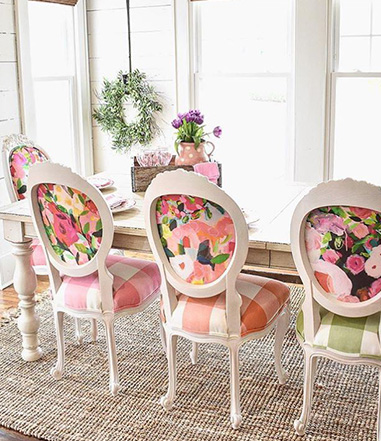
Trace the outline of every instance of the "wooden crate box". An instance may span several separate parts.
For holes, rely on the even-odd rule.
[[[134,157],[134,164],[131,168],[131,172],[132,192],[144,192],[154,178],[156,176],[160,173],[167,171],[171,171],[180,168],[190,171],[193,171],[193,166],[175,166],[175,156],[173,155],[169,165],[165,166],[147,167],[141,167],[138,163],[136,157]],[[219,173],[220,171],[220,176],[217,183],[221,188],[222,184],[222,167],[220,163],[218,163]]]

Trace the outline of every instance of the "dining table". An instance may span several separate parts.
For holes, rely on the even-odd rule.
[[[4,238],[12,244],[12,250],[15,260],[15,271],[13,281],[14,288],[18,295],[19,301],[20,315],[18,321],[18,328],[21,334],[22,346],[21,356],[26,362],[35,361],[41,358],[43,352],[39,342],[39,330],[40,320],[36,309],[35,292],[37,284],[36,276],[31,264],[32,240],[38,236],[33,226],[28,199],[26,199],[0,207],[0,218],[3,222]],[[249,247],[246,262],[244,269],[256,269],[270,274],[284,276],[295,275],[296,271],[291,252],[290,241],[290,222],[294,208],[299,200],[306,192],[306,188],[295,185],[288,186],[281,186],[273,195],[269,194],[264,200],[269,202],[256,207],[257,218],[249,230]],[[136,253],[149,254],[150,250],[144,223],[143,207],[144,193],[132,193],[130,176],[129,172],[108,174],[105,172],[94,175],[96,177],[111,177],[115,184],[101,191],[105,194],[116,192],[125,197],[134,198],[136,203],[132,209],[114,214],[114,233],[113,248]]]

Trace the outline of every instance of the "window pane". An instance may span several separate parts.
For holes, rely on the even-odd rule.
[[[339,4],[339,47],[339,71],[346,72],[356,71],[369,72],[380,71],[381,57],[379,38],[381,38],[381,0],[341,0]]]
[[[373,34],[376,34],[381,35],[381,1],[379,0],[374,0],[373,3],[373,13],[372,30]]]
[[[340,35],[370,35],[371,11],[371,0],[340,0]]]
[[[73,154],[74,150],[73,139],[73,120],[71,111],[72,107],[71,98],[70,82],[66,80],[61,81],[39,81],[35,82],[35,100],[36,106],[37,136],[38,142],[48,153],[54,162],[61,163],[70,166],[74,166],[74,159]]]
[[[200,18],[197,36],[201,35],[198,55],[199,71],[224,73],[239,72],[285,72],[290,69],[289,56],[289,43],[290,1],[284,0],[238,0],[222,2],[218,0],[211,0],[195,5]]]
[[[377,71],[381,72],[381,36],[379,37],[373,37],[372,40],[372,71]]]
[[[379,165],[381,161],[381,78],[337,78],[336,107],[335,141],[334,156],[334,179],[349,177],[365,180],[380,185],[381,183],[381,175],[379,169]]]
[[[74,51],[73,8],[70,6],[34,1],[28,1],[28,7],[29,15],[32,73],[34,77],[39,76],[70,75],[74,74]]]
[[[370,37],[342,37],[340,44],[340,71],[354,71],[358,70],[363,71],[370,71]]]
[[[241,205],[246,207],[252,203],[255,188],[263,187],[263,183],[276,185],[276,180],[283,178],[286,170],[287,122],[287,80],[283,78],[237,78],[213,78],[201,80],[199,84],[199,107],[205,115],[205,123],[209,129],[219,124],[223,130],[223,135],[216,143],[215,157],[223,163],[223,179],[224,187]]]

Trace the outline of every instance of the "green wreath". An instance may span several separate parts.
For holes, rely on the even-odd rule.
[[[145,145],[149,144],[152,140],[160,131],[155,119],[155,113],[162,111],[163,107],[159,100],[159,95],[151,85],[147,82],[145,74],[136,69],[128,74],[124,74],[120,70],[116,80],[110,81],[104,78],[103,85],[103,89],[98,97],[101,102],[100,106],[93,113],[94,118],[99,124],[102,130],[111,134],[113,143],[112,148],[118,151],[126,152],[135,144]],[[124,119],[124,105],[128,99],[138,111],[138,115],[135,122],[130,123],[126,123]]]

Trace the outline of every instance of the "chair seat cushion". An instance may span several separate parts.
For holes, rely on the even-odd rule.
[[[32,266],[46,266],[46,260],[43,248],[38,239],[33,239],[32,243],[33,253],[31,257],[31,262]]]
[[[240,274],[236,283],[236,289],[242,298],[241,313],[241,334],[242,336],[255,332],[261,331],[271,324],[276,318],[289,298],[289,290],[288,286],[281,282],[253,275]],[[224,292],[219,295],[207,298],[192,298],[183,294],[178,294],[178,303],[172,315],[171,326],[188,332],[193,333],[223,337],[227,337],[228,335],[226,312],[226,293]]]
[[[314,347],[328,350],[340,355],[352,357],[365,357],[381,359],[380,324],[380,312],[367,317],[352,318],[336,315],[323,309],[320,312],[321,324],[315,336],[313,345]],[[304,320],[302,309],[298,314],[296,330],[299,337],[304,341]]]
[[[154,262],[130,258],[118,255],[109,255],[106,260],[106,265],[111,274],[114,276],[113,287],[114,313],[129,308],[135,308],[145,303],[154,297],[159,293],[161,281],[160,275],[158,267]],[[56,305],[76,310],[101,311],[101,295],[99,283],[98,273],[97,272],[84,277],[74,277],[64,276],[62,284],[59,289],[55,298]]]

